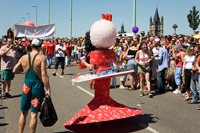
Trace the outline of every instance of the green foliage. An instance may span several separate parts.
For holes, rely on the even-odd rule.
[[[200,23],[199,14],[198,16],[199,11],[196,11],[196,6],[193,6],[193,10],[190,10],[190,12],[187,16],[189,24],[189,27],[193,29],[194,30],[196,30],[198,27]]]

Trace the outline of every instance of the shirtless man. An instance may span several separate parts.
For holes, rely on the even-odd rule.
[[[39,110],[40,112],[40,107],[43,101],[44,96],[45,98],[44,86],[46,87],[47,91],[46,90],[46,95],[51,95],[50,91],[49,78],[46,69],[46,59],[45,55],[41,54],[38,53],[41,49],[42,43],[40,39],[33,39],[32,44],[32,52],[23,56],[18,62],[15,66],[13,70],[13,73],[17,74],[23,72],[25,73],[25,79],[23,87],[21,103],[21,115],[19,119],[19,133],[23,133],[24,128],[26,123],[26,118],[29,110],[31,107],[31,117],[29,129],[30,129],[30,133],[35,133],[36,131],[37,121],[37,117]]]

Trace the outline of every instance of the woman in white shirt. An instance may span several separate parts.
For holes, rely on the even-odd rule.
[[[81,57],[82,50],[83,48],[81,46],[80,42],[78,40],[77,45],[77,51],[76,49],[78,59],[82,58]]]
[[[192,64],[195,58],[194,53],[194,48],[190,46],[187,48],[186,54],[184,58],[182,70],[182,77],[185,77],[185,87],[187,96],[186,97],[184,100],[184,101],[188,101],[189,100],[190,90],[191,74],[192,76],[191,72],[192,68]]]

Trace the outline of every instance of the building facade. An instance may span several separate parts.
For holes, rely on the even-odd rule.
[[[149,33],[151,36],[160,35],[158,36],[163,36],[163,26],[164,22],[163,24],[164,17],[162,15],[161,20],[160,22],[160,20],[158,12],[158,10],[156,7],[156,12],[155,13],[153,21],[151,16],[150,19],[150,26]]]

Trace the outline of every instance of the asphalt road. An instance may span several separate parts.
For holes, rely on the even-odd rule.
[[[156,132],[165,133],[199,133],[200,121],[199,123],[200,117],[199,115],[200,111],[196,110],[196,108],[199,104],[195,105],[187,104],[180,95],[174,95],[171,91],[161,95],[157,95],[153,93],[154,97],[150,98],[147,96],[139,97],[139,90],[132,91],[126,90],[121,90],[117,88],[111,88],[110,93],[111,97],[118,102],[130,107],[139,108],[143,110],[142,114],[137,116],[125,119],[118,120],[106,122],[103,122],[101,126],[93,125],[90,124],[86,125],[80,125],[74,126],[69,129],[65,129],[63,125],[66,121],[68,121],[86,105],[93,99],[92,94],[94,94],[94,90],[89,89],[89,82],[85,82],[77,84],[73,86],[71,82],[71,75],[75,73],[87,71],[88,70],[78,70],[77,64],[73,63],[70,67],[65,68],[65,76],[52,76],[53,69],[48,69],[48,74],[49,74],[52,97],[52,100],[58,116],[58,121],[54,126],[50,127],[43,127],[39,119],[38,118],[37,133],[71,133],[73,129],[80,132],[93,133],[128,133],[132,132],[143,133],[158,133]],[[11,89],[11,93],[14,97],[10,99],[3,100],[3,105],[0,104],[0,115],[4,114],[5,115],[0,117],[0,129],[1,133],[5,130],[5,133],[18,133],[18,121],[20,114],[20,105],[21,95],[24,78],[24,74],[18,74],[12,82]],[[28,133],[29,129],[30,115],[28,115],[27,122],[24,133]],[[58,74],[61,74],[61,69],[58,69]],[[117,78],[117,83],[119,86],[119,78]],[[125,84],[130,85],[129,80]],[[79,88],[81,88],[87,91],[84,91]],[[4,113],[1,113],[2,109]]]

